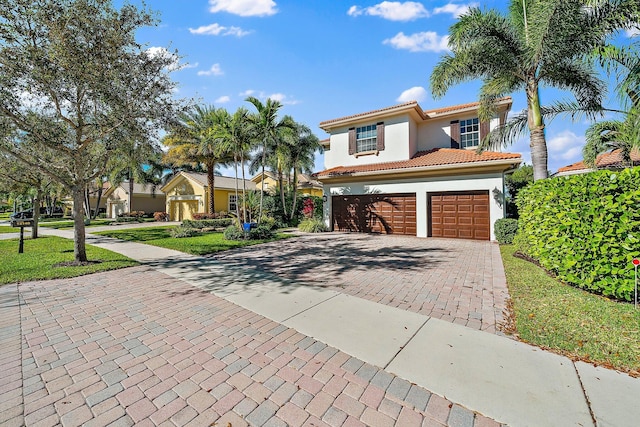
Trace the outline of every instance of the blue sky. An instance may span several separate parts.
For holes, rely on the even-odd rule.
[[[160,26],[139,30],[138,41],[152,48],[167,48],[178,51],[182,68],[172,74],[180,85],[177,96],[195,99],[197,103],[215,105],[233,112],[240,106],[254,108],[244,100],[249,94],[264,100],[269,97],[283,102],[282,114],[291,115],[296,121],[307,124],[321,140],[329,136],[317,126],[322,121],[372,110],[415,99],[426,109],[476,101],[479,83],[475,82],[453,87],[444,98],[436,100],[430,96],[429,79],[432,69],[446,49],[448,28],[469,5],[504,9],[507,2],[490,0],[479,2],[428,0],[419,2],[294,0],[153,0],[146,3],[159,14]],[[558,119],[546,125],[550,171],[581,159],[581,149],[587,124]],[[531,163],[527,137],[507,150],[521,153],[526,162]],[[514,94],[513,113],[526,107],[523,94]],[[543,102],[570,96],[542,90]],[[316,157],[315,171],[323,169],[323,156]],[[630,41],[626,33],[619,36],[623,43]],[[612,95],[610,105],[616,105]]]

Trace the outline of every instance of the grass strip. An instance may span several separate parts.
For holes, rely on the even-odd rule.
[[[0,256],[3,260],[0,264],[0,284],[41,280],[75,277],[88,274],[138,265],[137,262],[124,256],[95,246],[87,245],[86,249],[88,258],[92,263],[81,266],[58,266],[62,263],[68,263],[74,261],[74,244],[72,240],[51,236],[47,236],[36,239],[24,239],[24,253],[18,255],[18,239],[0,240]]]
[[[128,241],[138,242],[175,250],[196,255],[204,255],[227,250],[264,243],[271,241],[284,239],[292,236],[290,234],[278,233],[274,239],[268,240],[253,240],[231,241],[224,238],[223,233],[216,232],[204,233],[197,236],[181,238],[175,238],[171,237],[170,230],[176,226],[161,226],[157,227],[152,227],[135,229],[112,230],[93,233],[98,235],[102,235]]]
[[[635,309],[633,304],[613,301],[564,284],[549,276],[544,270],[529,262],[513,256],[515,250],[512,245],[502,245],[501,250],[515,320],[515,331],[521,340],[565,355],[574,360],[583,360],[630,373],[635,376],[640,376],[640,309]]]

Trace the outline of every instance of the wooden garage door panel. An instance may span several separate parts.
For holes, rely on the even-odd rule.
[[[415,193],[403,193],[401,194],[380,194],[349,196],[332,196],[332,204],[333,226],[334,230],[381,233],[388,234],[401,234],[416,235],[416,208]]]
[[[433,237],[460,238],[488,240],[490,236],[489,195],[488,191],[471,191],[467,192],[431,193],[428,198],[429,206],[429,235]]]

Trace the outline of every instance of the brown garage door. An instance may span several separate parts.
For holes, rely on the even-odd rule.
[[[428,198],[429,206],[429,235],[433,237],[460,238],[469,239],[490,240],[489,191],[468,191],[461,192],[430,193]]]
[[[333,196],[332,201],[333,229],[337,231],[351,231],[390,234],[416,235],[416,193],[403,193],[401,194],[376,194]]]

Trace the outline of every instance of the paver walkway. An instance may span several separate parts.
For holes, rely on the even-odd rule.
[[[143,266],[71,279],[26,283],[0,287],[0,343],[3,353],[0,362],[0,426],[107,426],[151,425],[228,426],[392,426],[495,426],[499,424],[393,375],[257,314],[149,268]]]
[[[508,291],[500,254],[493,243],[486,241],[443,239],[426,239],[402,236],[386,236],[351,233],[329,233],[320,235],[304,235],[293,239],[213,254],[212,258],[230,265],[269,272],[301,285],[320,286],[375,302],[493,333],[498,332],[507,307]]]

